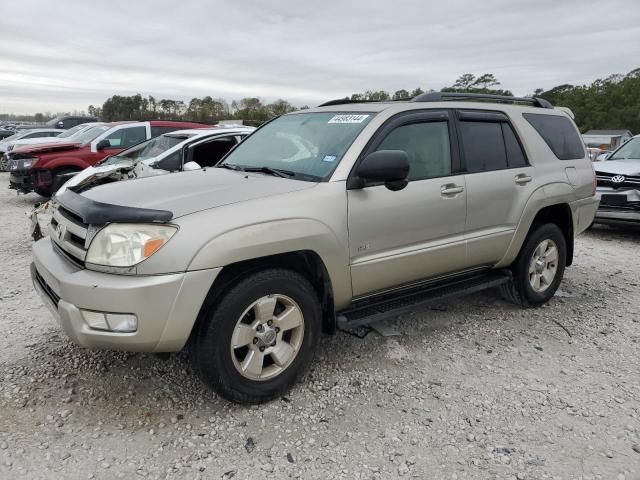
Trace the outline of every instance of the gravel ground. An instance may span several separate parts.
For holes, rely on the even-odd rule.
[[[184,355],[172,355],[167,361],[152,355],[85,350],[68,342],[33,292],[28,275],[30,249],[24,212],[39,199],[36,195],[18,196],[3,189],[0,194],[0,260],[2,265],[0,295],[0,478],[190,478],[226,478],[383,479],[396,478],[453,479],[640,479],[640,325],[638,317],[640,270],[636,263],[640,232],[597,227],[578,239],[574,266],[568,270],[558,295],[544,308],[526,311],[505,302],[493,291],[444,302],[403,315],[388,324],[402,334],[388,338],[371,331],[364,339],[342,333],[321,339],[315,362],[305,380],[282,399],[260,407],[241,407],[225,402],[206,389],[190,371]],[[8,183],[3,172],[0,185]]]

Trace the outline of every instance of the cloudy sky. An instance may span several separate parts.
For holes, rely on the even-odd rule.
[[[101,105],[111,94],[139,94],[186,100],[207,95],[232,99],[256,95],[267,101],[282,97],[297,105],[313,104],[368,89],[439,88],[452,84],[461,73],[492,73],[515,94],[528,94],[538,87],[549,88],[562,83],[582,84],[613,73],[625,73],[640,66],[640,0],[480,0],[321,0],[241,0],[148,0],[66,1],[20,0],[2,8],[0,15],[0,112],[28,113],[85,109],[90,104]]]

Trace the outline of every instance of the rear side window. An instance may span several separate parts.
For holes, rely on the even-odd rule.
[[[554,115],[543,114],[523,113],[524,117],[540,135],[559,160],[564,160],[579,159],[584,158],[585,152],[583,144],[572,122],[567,117]]]
[[[497,122],[486,122],[462,121],[460,124],[460,131],[466,166],[466,170],[470,173],[498,170],[507,168],[507,159],[501,123]]]
[[[163,126],[151,126],[151,137],[154,138],[165,133],[169,133],[175,131],[179,129],[179,127]]]
[[[504,121],[469,121],[461,120],[460,125],[460,132],[466,167],[467,172],[472,173],[522,167],[527,166],[528,162],[520,144],[510,124],[506,122],[506,116]]]
[[[523,167],[528,165],[527,161],[521,146],[516,137],[511,126],[506,123],[502,123],[502,127],[507,157],[507,163],[509,168],[514,168]]]

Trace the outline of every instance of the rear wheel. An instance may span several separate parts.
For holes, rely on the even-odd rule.
[[[307,279],[295,272],[282,269],[271,269],[252,274],[232,287],[203,318],[193,342],[191,356],[194,367],[204,381],[226,399],[240,403],[260,403],[276,398],[284,393],[304,372],[310,363],[315,345],[320,332],[321,312],[320,305],[315,291]]]
[[[512,302],[526,306],[539,306],[547,302],[555,293],[562,279],[566,263],[566,243],[563,233],[556,224],[544,224],[538,226],[530,233],[523,246],[520,253],[512,266],[513,280],[502,287],[503,296]]]

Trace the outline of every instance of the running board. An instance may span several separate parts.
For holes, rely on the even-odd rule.
[[[373,323],[437,300],[452,296],[465,295],[501,285],[511,280],[513,276],[509,270],[490,270],[485,272],[460,276],[444,281],[434,282],[424,285],[412,287],[393,292],[371,297],[353,302],[348,308],[338,313],[337,324],[339,328],[353,328]]]

